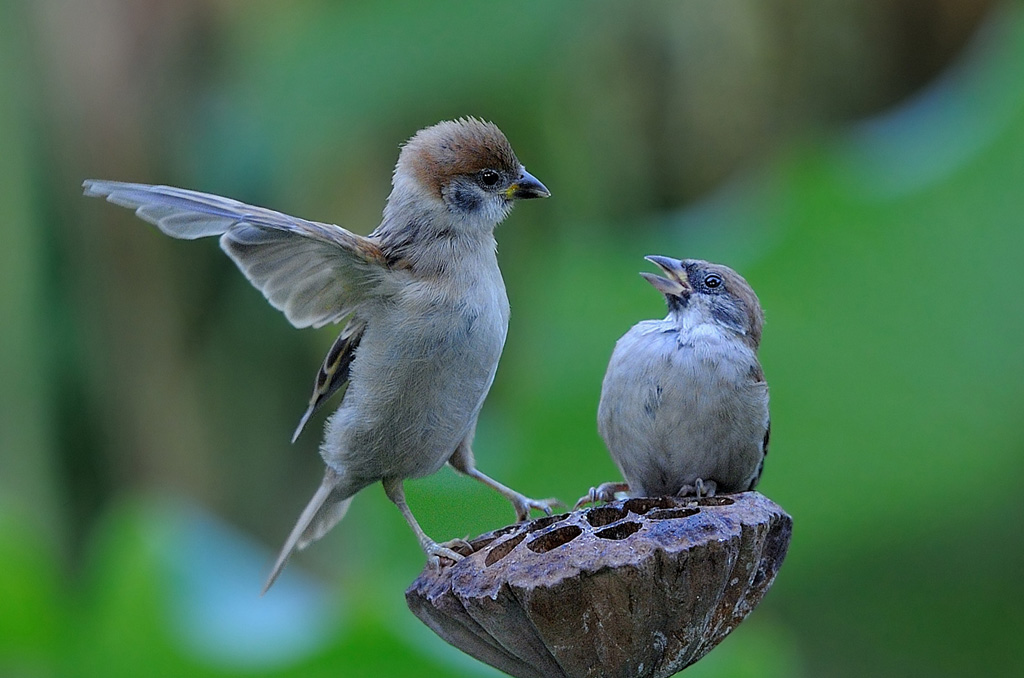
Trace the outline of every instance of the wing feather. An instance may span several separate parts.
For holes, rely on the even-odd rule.
[[[341,320],[352,313],[377,284],[377,270],[385,264],[385,258],[374,240],[350,232],[338,226],[305,220],[219,196],[174,187],[106,181],[86,180],[83,185],[85,196],[104,197],[110,202],[135,210],[138,216],[172,237],[187,240],[220,235],[220,245],[255,287],[297,327],[318,327]]]
[[[310,417],[322,404],[347,383],[350,367],[366,326],[365,321],[354,317],[349,322],[332,345],[319,370],[308,406],[293,435],[292,443],[297,439]]]

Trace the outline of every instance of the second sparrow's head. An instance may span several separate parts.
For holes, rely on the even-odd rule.
[[[663,277],[649,273],[640,274],[665,296],[671,315],[684,324],[711,323],[729,330],[756,349],[760,342],[764,321],[764,314],[757,296],[745,279],[728,266],[695,259],[679,260],[668,257],[653,255],[645,258],[657,265],[667,276]]]
[[[548,197],[550,193],[543,184],[526,171],[517,158],[506,137],[495,124],[472,118],[464,118],[453,121],[445,121],[419,131],[402,148],[393,179],[395,191],[411,191],[423,199],[440,201],[454,217],[496,225],[507,216],[515,200]]]

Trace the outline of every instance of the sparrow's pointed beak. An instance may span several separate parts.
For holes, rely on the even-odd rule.
[[[650,273],[640,273],[644,278],[663,294],[677,296],[687,296],[693,291],[686,274],[685,268],[681,261],[667,257],[656,255],[651,255],[644,258],[659,267],[668,277],[666,278]]]
[[[522,169],[520,177],[504,192],[507,199],[522,199],[545,198],[551,195],[549,190],[537,179],[524,169]]]

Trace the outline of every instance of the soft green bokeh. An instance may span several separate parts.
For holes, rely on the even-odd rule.
[[[368,233],[378,220],[399,142],[438,119],[473,114],[495,120],[554,197],[521,205],[497,233],[513,312],[509,340],[474,443],[480,469],[533,496],[574,499],[617,473],[596,432],[595,413],[603,372],[614,342],[635,321],[664,314],[663,302],[637,274],[651,253],[719,260],[744,273],[768,312],[761,357],[772,391],[773,436],[761,490],[794,515],[794,542],[774,588],[750,619],[687,676],[1009,676],[1024,673],[1024,512],[1020,498],[1024,459],[1024,9],[1012,2],[990,9],[979,29],[945,51],[944,67],[916,80],[885,62],[893,56],[865,36],[884,3],[829,2],[625,3],[606,2],[434,3],[227,2],[152,3],[41,1],[0,6],[0,676],[492,676],[498,673],[445,645],[405,610],[402,592],[422,567],[423,557],[400,515],[375,486],[360,494],[340,527],[294,560],[267,598],[256,597],[272,555],[320,478],[318,416],[295,446],[287,444],[333,330],[298,332],[263,301],[211,242],[171,242],[121,209],[79,197],[80,180],[90,176],[180,185],[220,193]],[[445,538],[489,531],[514,517],[502,497],[447,470],[407,485],[410,504],[429,535]]]

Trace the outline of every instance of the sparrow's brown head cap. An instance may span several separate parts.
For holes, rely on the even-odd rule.
[[[396,168],[396,173],[407,173],[423,186],[440,196],[442,187],[453,177],[461,175],[470,175],[485,169],[492,169],[504,174],[514,175],[520,171],[520,164],[507,139],[498,127],[490,122],[470,117],[451,121],[444,121],[419,131],[403,146]]]

